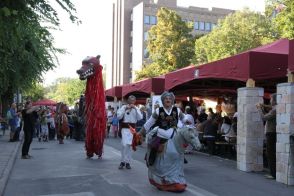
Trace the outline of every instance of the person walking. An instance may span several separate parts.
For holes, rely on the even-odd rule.
[[[127,100],[128,104],[123,106],[117,111],[117,115],[118,119],[122,120],[121,126],[122,144],[121,158],[121,162],[119,166],[119,169],[123,169],[125,165],[127,169],[131,169],[130,163],[131,159],[132,148],[131,147],[133,139],[133,134],[131,130],[129,129],[131,129],[135,130],[137,121],[142,119],[143,117],[138,107],[135,106],[136,101],[136,97],[132,95],[130,95]]]
[[[21,158],[24,159],[30,159],[31,157],[29,154],[29,150],[32,140],[35,127],[36,120],[38,115],[36,111],[40,109],[40,107],[38,106],[32,106],[32,103],[29,101],[25,103],[25,107],[22,111],[22,116],[24,124],[23,130],[24,132],[24,140],[22,150],[22,154]]]

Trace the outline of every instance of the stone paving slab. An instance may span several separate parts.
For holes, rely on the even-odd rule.
[[[5,194],[3,192],[7,183],[10,174],[14,164],[17,153],[21,144],[21,141],[15,142],[8,142],[9,138],[9,131],[7,131],[6,130],[5,135],[0,135],[0,195],[1,195]]]

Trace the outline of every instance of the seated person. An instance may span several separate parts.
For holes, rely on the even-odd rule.
[[[222,124],[220,129],[220,133],[223,137],[224,136],[230,132],[231,126],[232,123],[230,118],[228,116],[224,116]]]
[[[209,115],[207,120],[206,121],[202,123],[204,134],[203,138],[206,143],[208,147],[209,154],[214,154],[215,152],[215,141],[217,137],[218,126],[218,122],[219,120],[215,114],[213,115]]]

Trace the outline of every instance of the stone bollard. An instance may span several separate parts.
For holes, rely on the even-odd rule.
[[[276,181],[281,182],[288,185],[294,185],[294,140],[294,83],[284,83],[277,85],[277,126],[276,130],[277,132],[276,155]]]
[[[256,103],[263,103],[264,88],[248,87],[238,88],[238,102],[237,109],[238,113],[237,136],[237,167],[239,170],[248,172],[255,171],[263,171],[263,149],[264,131],[264,127],[259,113],[256,107]]]

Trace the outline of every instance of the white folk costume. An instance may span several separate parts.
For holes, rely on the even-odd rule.
[[[129,165],[131,160],[132,148],[133,134],[130,129],[130,125],[134,129],[137,122],[137,121],[142,119],[143,117],[141,111],[136,107],[130,109],[126,107],[129,105],[124,105],[117,111],[117,115],[118,119],[122,120],[121,124],[119,125],[122,127],[121,131],[122,141],[121,139],[122,144],[121,159],[121,165]]]

